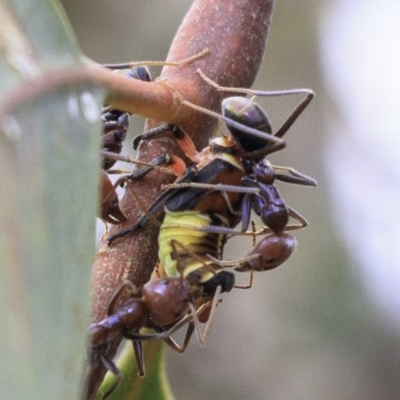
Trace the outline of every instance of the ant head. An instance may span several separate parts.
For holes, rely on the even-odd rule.
[[[285,262],[291,255],[294,251],[297,243],[295,237],[286,233],[280,234],[273,234],[265,237],[256,245],[248,255],[252,259],[238,266],[235,270],[240,271],[247,271],[251,270],[260,271],[266,271],[277,267]],[[254,258],[250,256],[259,256]]]
[[[260,105],[244,97],[230,97],[222,100],[222,112],[223,116],[249,127],[268,134],[271,135],[272,129],[268,116],[260,106]],[[227,124],[230,133],[233,137],[236,144],[244,150],[249,153],[259,150],[269,145],[271,141],[266,137],[264,138],[256,136],[244,130],[236,128]]]
[[[272,184],[275,178],[275,172],[271,164],[268,160],[264,159],[262,159],[262,160],[254,165],[253,171],[257,181],[266,184]]]
[[[161,278],[150,282],[143,287],[143,294],[145,299],[155,325],[164,326],[170,325],[182,317],[187,312],[189,307],[188,305],[192,300],[193,294],[189,283],[179,277],[172,278]]]

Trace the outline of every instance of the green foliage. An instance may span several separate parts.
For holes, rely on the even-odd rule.
[[[138,377],[135,357],[132,344],[130,342],[126,342],[124,347],[119,356],[117,364],[123,374],[123,378],[118,386],[108,399],[111,400],[146,400],[150,399],[165,400],[174,400],[166,378],[165,368],[164,345],[162,341],[144,342],[144,348],[146,364],[146,377]],[[101,393],[105,393],[112,385],[115,381],[115,377],[111,373],[107,374],[96,400],[102,400]]]
[[[0,158],[0,306],[2,310],[2,322],[0,326],[0,399],[76,399],[80,397],[89,311],[89,287],[90,269],[95,249],[95,220],[98,192],[98,157],[100,123],[98,118],[102,101],[102,90],[89,85],[85,87],[62,87],[28,101],[16,101],[16,106],[4,113],[10,94],[21,88],[28,93],[31,82],[49,72],[80,63],[81,55],[73,37],[62,20],[64,13],[52,2],[40,0],[27,2],[23,0],[1,5],[1,21],[8,29],[0,34],[1,47],[0,78],[1,85]]]

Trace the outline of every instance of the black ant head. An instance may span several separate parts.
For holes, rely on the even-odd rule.
[[[260,105],[244,97],[230,97],[222,100],[222,112],[223,116],[264,133],[271,134],[272,130],[269,118]],[[245,131],[234,127],[227,124],[228,129],[237,145],[249,153],[259,150],[269,145],[270,141],[268,138],[261,138]]]

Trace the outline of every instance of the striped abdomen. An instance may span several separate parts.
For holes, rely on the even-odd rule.
[[[172,211],[166,210],[166,214],[160,230],[159,239],[159,258],[168,276],[179,276],[178,262],[184,272],[184,276],[192,275],[197,275],[200,283],[206,282],[214,276],[212,270],[218,272],[222,268],[209,259],[208,254],[218,259],[222,259],[222,255],[223,247],[226,242],[226,234],[205,232],[205,231],[198,230],[208,226],[228,227],[228,221],[223,217],[217,214],[204,214],[197,211]],[[204,265],[211,266],[208,268]]]

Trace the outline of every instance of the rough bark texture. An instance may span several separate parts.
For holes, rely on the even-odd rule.
[[[230,94],[218,92],[205,83],[195,71],[199,68],[209,77],[221,85],[236,87],[251,87],[257,74],[263,55],[273,7],[273,0],[196,0],[183,21],[172,44],[167,61],[177,61],[187,58],[208,48],[210,53],[192,63],[179,67],[165,66],[160,77],[167,80],[169,85],[183,95],[185,99],[212,110],[219,111],[221,100]],[[139,287],[149,280],[157,259],[158,244],[157,246],[158,227],[150,223],[137,234],[127,236],[117,240],[110,246],[103,242],[93,267],[93,278],[92,295],[93,307],[92,322],[104,319],[109,298],[124,280],[129,280]],[[206,145],[216,126],[217,121],[184,106],[170,93],[165,98],[166,108],[170,109],[172,103],[176,107],[166,115],[160,109],[159,118],[166,122],[177,123],[190,134],[197,148],[201,149]],[[145,205],[149,206],[160,192],[160,185],[172,181],[175,177],[159,171],[154,171],[130,186]],[[168,136],[148,142],[143,142],[140,147],[138,158],[144,161],[149,161],[161,153],[181,154],[180,148]],[[129,220],[124,224],[111,227],[110,234],[114,234],[134,224],[142,213],[142,209],[128,189],[125,194],[120,203],[122,210]],[[104,375],[104,369],[90,371],[88,382],[87,400],[93,398]],[[112,106],[122,107],[129,110],[129,94],[118,96],[118,92],[113,92],[109,99]],[[146,127],[153,127],[160,124],[161,120],[149,120]],[[109,356],[112,356],[120,341],[114,343]],[[155,109],[164,107],[160,99]]]

